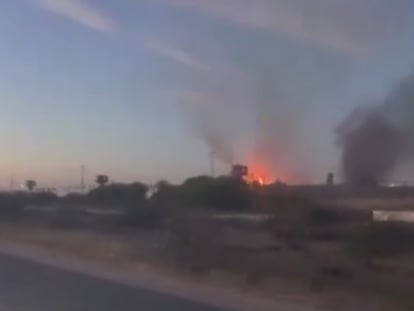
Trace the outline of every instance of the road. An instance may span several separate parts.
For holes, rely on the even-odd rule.
[[[140,289],[109,281],[36,263],[16,257],[0,254],[0,311],[123,311],[225,311],[215,308],[198,304],[178,298],[144,289]]]

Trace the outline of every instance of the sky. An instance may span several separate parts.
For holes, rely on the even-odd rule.
[[[208,173],[210,147],[203,135],[205,127],[218,127],[219,133],[228,136],[224,143],[236,154],[234,161],[244,161],[242,154],[254,144],[256,116],[264,110],[256,108],[266,101],[270,113],[266,117],[280,126],[279,131],[287,133],[281,147],[289,150],[280,162],[297,172],[298,182],[322,182],[327,172],[339,172],[339,150],[335,140],[335,128],[356,106],[373,103],[384,97],[400,79],[414,70],[414,2],[409,0],[76,0],[3,0],[0,6],[0,187],[7,188],[12,177],[18,185],[27,179],[36,179],[40,185],[77,185],[80,179],[80,166],[85,165],[89,183],[99,173],[108,174],[113,181],[134,181],[155,182],[162,179],[178,182],[189,176]],[[228,172],[228,163],[217,159],[217,172]]]

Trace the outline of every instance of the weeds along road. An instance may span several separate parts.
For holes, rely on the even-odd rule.
[[[144,289],[139,289],[125,285],[73,272],[58,269],[53,267],[32,262],[28,260],[12,256],[0,254],[0,311],[142,311],[225,311],[219,309],[194,303],[178,298]]]

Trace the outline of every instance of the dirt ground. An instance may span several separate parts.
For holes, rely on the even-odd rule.
[[[220,273],[213,274],[207,279],[190,276],[161,265],[153,260],[148,261],[149,256],[143,257],[139,255],[145,247],[141,244],[141,250],[136,254],[137,239],[132,243],[133,239],[127,240],[120,236],[111,238],[94,234],[86,231],[82,232],[58,231],[39,228],[28,228],[18,225],[2,225],[0,229],[0,252],[26,258],[65,269],[108,279],[134,286],[142,287],[196,301],[214,305],[218,307],[234,310],[247,311],[253,310],[262,311],[269,311],[281,308],[288,311],[311,311],[322,310],[318,303],[310,297],[283,293],[275,295],[268,295],[239,286],[237,277],[224,276]]]
[[[167,264],[160,256],[160,251],[165,245],[165,234],[154,231],[145,231],[133,234],[105,234],[84,230],[59,230],[41,227],[12,224],[2,224],[0,228],[0,247],[13,245],[28,248],[55,260],[58,265],[69,258],[102,264],[113,269],[113,275],[125,273],[133,275],[138,279],[150,271],[158,277],[181,280],[185,283],[189,281],[206,286],[214,291],[225,288],[234,290],[243,296],[250,297],[257,305],[259,301],[268,303],[282,301],[287,304],[311,306],[312,310],[376,310],[412,310],[412,305],[405,295],[399,297],[383,292],[365,290],[364,286],[371,282],[385,282],[378,276],[374,276],[359,270],[358,281],[366,279],[366,283],[359,282],[359,288],[349,281],[348,274],[336,271],[340,275],[332,277],[323,271],[324,267],[350,266],[349,260],[342,265],[339,258],[343,258],[342,249],[333,243],[316,243],[310,247],[319,256],[309,260],[310,255],[300,255],[295,251],[280,253],[254,254],[255,262],[244,261],[244,264],[256,266],[247,273],[240,273],[237,269],[214,269],[207,275],[199,275],[187,274]],[[164,284],[158,279],[151,278],[146,284]],[[398,274],[392,273],[395,284],[402,285]],[[273,267],[272,272],[265,267]],[[240,265],[245,272],[245,266]]]

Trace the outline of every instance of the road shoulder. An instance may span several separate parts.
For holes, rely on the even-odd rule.
[[[37,263],[44,264],[65,270],[80,273],[99,278],[139,288],[143,288],[165,294],[171,295],[191,301],[206,304],[225,309],[233,310],[248,311],[254,310],[259,311],[271,311],[280,309],[286,311],[313,311],[318,309],[317,307],[310,305],[310,302],[299,301],[290,297],[277,297],[277,299],[272,299],[261,297],[257,297],[246,292],[213,284],[203,283],[184,278],[157,270],[147,264],[142,263],[138,264],[123,264],[120,266],[111,265],[94,260],[82,258],[48,250],[44,248],[26,244],[12,242],[5,239],[0,239],[0,253],[2,253],[30,260]]]

